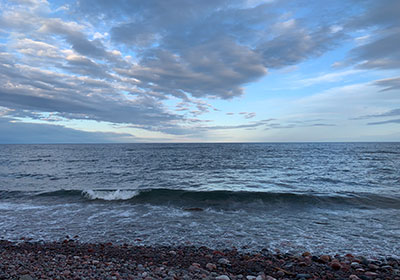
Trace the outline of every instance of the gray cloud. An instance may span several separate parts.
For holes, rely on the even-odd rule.
[[[400,26],[395,28],[384,33],[388,34],[378,34],[376,39],[364,45],[358,47],[352,50],[351,53],[354,57],[354,59],[361,62],[359,65],[360,68],[369,69],[377,68],[378,69],[393,69],[400,68],[400,48],[397,47],[400,43]]]
[[[15,114],[23,115],[25,111],[54,112],[66,118],[79,119],[87,119],[120,123],[128,123],[133,122],[139,124],[163,125],[173,121],[182,120],[181,116],[167,112],[157,99],[149,95],[142,95],[136,92],[137,97],[124,95],[119,92],[120,83],[116,89],[109,83],[104,84],[104,81],[81,77],[20,65],[13,66],[12,55],[3,61],[0,61],[0,105],[15,110]],[[129,85],[125,85],[129,91]]]
[[[118,74],[140,79],[139,87],[146,89],[185,99],[188,94],[195,97],[215,97],[227,99],[244,94],[243,86],[258,79],[267,74],[268,68],[277,68],[298,63],[310,57],[321,55],[344,37],[340,32],[331,32],[329,24],[317,28],[311,27],[303,20],[283,18],[278,3],[260,4],[254,7],[244,7],[242,1],[188,1],[176,0],[171,3],[162,1],[115,1],[112,6],[106,1],[82,0],[76,11],[95,20],[101,18],[109,20],[112,24],[110,31],[112,40],[117,44],[122,44],[138,53],[139,61],[133,68],[118,69]],[[119,20],[122,13],[124,20]]]
[[[369,125],[380,125],[392,123],[400,124],[400,119],[395,119],[391,120],[377,122],[373,122],[367,124]]]
[[[309,123],[311,122],[315,122],[315,120],[307,120],[303,121],[294,121],[287,123],[268,123],[265,129],[267,130],[272,129],[286,129],[290,128],[307,127],[332,127],[336,126],[335,124],[327,123]]]
[[[83,55],[102,59],[107,58],[108,54],[105,50],[104,46],[100,40],[88,40],[83,32],[78,31],[79,26],[73,24],[69,24],[59,19],[51,18],[44,21],[39,31],[43,33],[54,35],[59,35],[66,39],[72,46],[74,50]]]
[[[365,68],[393,69],[399,66],[398,38],[399,34],[398,2],[386,0],[370,6],[374,1],[361,1],[356,4],[363,9],[354,20],[343,19],[355,10],[343,8],[344,2],[331,1],[328,9],[321,3],[312,4],[313,9],[321,12],[321,16],[303,12],[301,0],[289,5],[287,0],[248,6],[244,1],[212,0],[195,1],[181,0],[164,1],[118,0],[82,0],[70,5],[72,9],[60,19],[47,3],[31,5],[5,5],[6,9],[0,12],[0,35],[7,38],[7,45],[0,45],[0,105],[13,110],[11,114],[21,117],[28,116],[34,118],[36,113],[47,112],[69,119],[86,119],[118,123],[131,124],[135,127],[179,135],[196,133],[194,128],[184,126],[193,123],[188,119],[217,108],[201,102],[200,98],[213,98],[230,99],[244,94],[246,85],[255,81],[274,69],[296,64],[310,58],[322,55],[346,38],[348,33],[370,28],[374,33],[371,41],[352,50],[351,61]],[[200,130],[244,128],[248,129],[267,125],[261,121],[237,126],[200,126]],[[174,96],[185,103],[176,110],[182,114],[169,112],[163,103]],[[387,90],[398,88],[398,77],[375,82]],[[249,119],[255,117],[255,113],[246,113],[245,117]],[[111,36],[96,36],[95,30]],[[131,57],[125,57],[115,49],[120,49]],[[313,126],[323,126],[328,124],[314,122]]]
[[[388,111],[384,113],[379,114],[375,114],[362,116],[355,118],[352,119],[356,120],[360,120],[374,118],[391,117],[396,116],[400,116],[400,107],[399,109],[395,109]]]
[[[376,81],[373,83],[384,88],[383,91],[393,90],[398,89],[400,89],[400,77],[396,77],[394,78],[390,78]]]
[[[380,1],[368,1],[363,13],[347,23],[347,28],[355,30],[371,30],[370,34],[370,38],[366,43],[355,48],[350,53],[352,63],[353,62],[360,62],[359,67],[367,69],[395,69],[400,68],[400,49],[397,47],[400,43],[400,2],[396,0],[384,0]]]
[[[127,142],[127,138],[131,142],[135,140],[135,136],[128,134],[98,132],[87,132],[64,127],[59,125],[42,124],[18,122],[9,122],[13,119],[5,118],[0,118],[0,131],[3,131],[0,135],[0,143],[4,144],[5,143],[99,143],[122,142]]]

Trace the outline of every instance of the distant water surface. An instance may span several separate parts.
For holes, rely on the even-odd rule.
[[[24,237],[47,241],[63,239],[65,235],[78,235],[82,242],[106,241],[156,245],[178,245],[185,244],[204,245],[217,248],[234,247],[251,250],[265,248],[293,252],[311,251],[317,253],[356,253],[373,256],[400,256],[400,143],[293,143],[287,144],[145,144],[45,145],[0,145],[0,238],[15,240]]]

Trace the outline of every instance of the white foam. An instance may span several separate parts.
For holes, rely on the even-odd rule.
[[[138,195],[140,191],[134,190],[122,190],[116,189],[118,190],[86,190],[82,192],[85,197],[91,200],[97,200],[95,199],[111,201],[116,200],[128,200]]]
[[[1,202],[0,205],[0,210],[14,210],[12,211],[21,210],[26,210],[39,209],[46,208],[45,206],[41,206],[26,204],[17,203],[5,202]]]

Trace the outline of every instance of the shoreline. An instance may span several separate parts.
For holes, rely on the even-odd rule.
[[[19,279],[23,280],[44,279],[142,279],[150,280],[155,279],[185,280],[196,279],[217,279],[222,280],[247,279],[262,280],[285,279],[383,279],[400,280],[400,260],[393,258],[368,259],[362,256],[354,256],[350,254],[343,256],[313,255],[307,252],[300,255],[294,255],[282,253],[274,253],[264,249],[259,252],[247,253],[232,249],[218,251],[206,247],[182,246],[143,246],[124,244],[100,243],[90,244],[71,239],[65,239],[64,241],[46,242],[31,242],[27,241],[15,242],[0,239],[0,279]]]

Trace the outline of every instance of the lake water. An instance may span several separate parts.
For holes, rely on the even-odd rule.
[[[68,236],[78,235],[81,242],[111,242],[144,245],[203,245],[215,248],[236,248],[244,250],[278,249],[284,252],[353,253],[371,256],[400,256],[400,143],[300,143],[274,144],[158,144],[0,145],[0,239],[17,240],[23,237],[47,241],[60,240]]]

